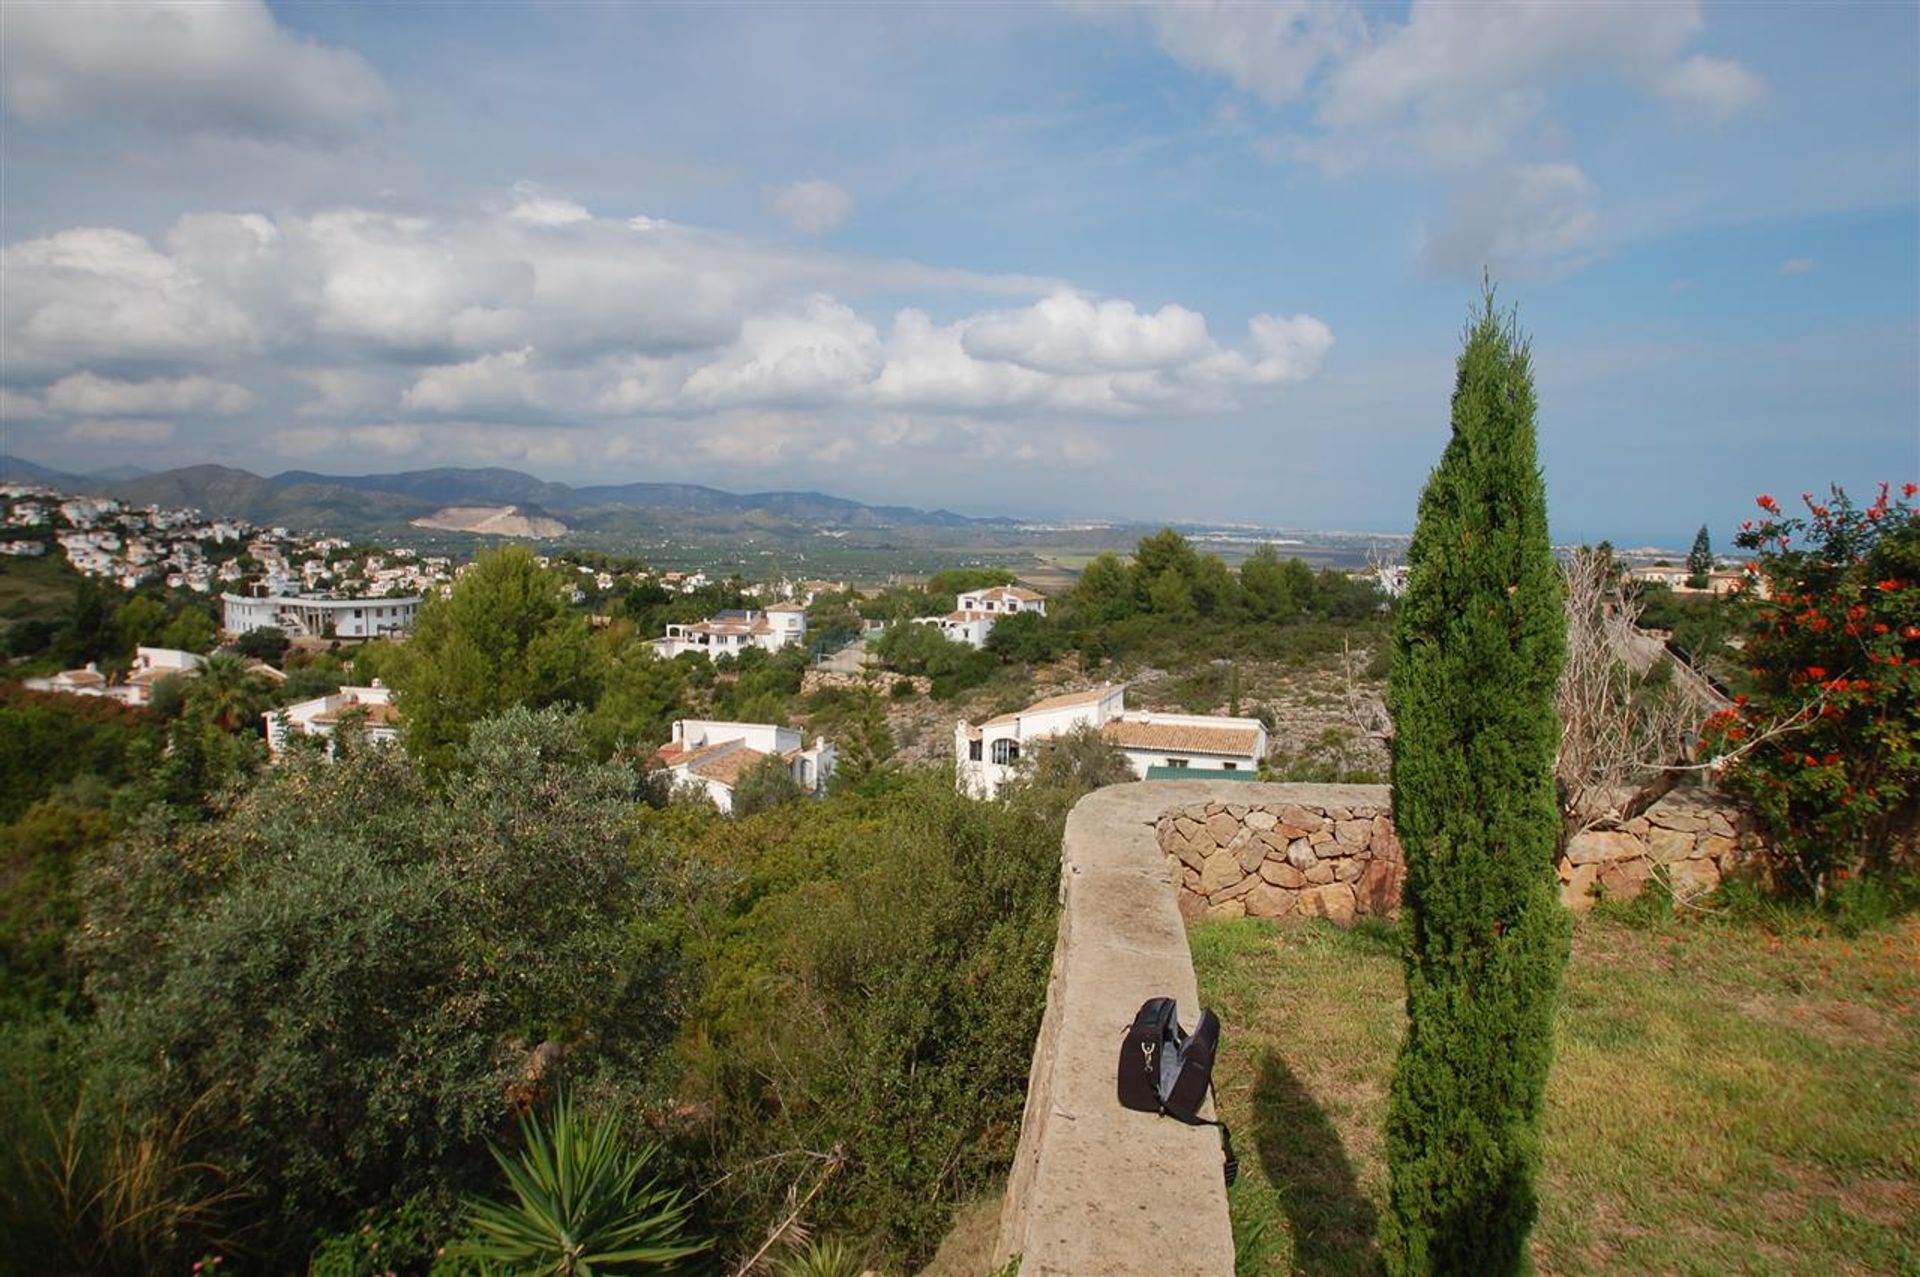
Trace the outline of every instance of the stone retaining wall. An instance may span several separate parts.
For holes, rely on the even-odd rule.
[[[1346,924],[1357,916],[1397,914],[1403,871],[1401,852],[1390,818],[1390,792],[1385,786],[1267,785],[1243,803],[1230,796],[1173,807],[1156,821],[1157,838],[1184,917],[1324,917]],[[1619,829],[1589,831],[1572,838],[1558,866],[1563,902],[1574,911],[1588,909],[1600,893],[1611,899],[1633,899],[1663,866],[1676,893],[1684,896],[1709,890],[1763,845],[1738,809],[1697,795],[1670,798]]]

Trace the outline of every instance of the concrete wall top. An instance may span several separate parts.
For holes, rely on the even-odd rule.
[[[1019,1254],[1023,1277],[1164,1277],[1169,1273],[1229,1277],[1234,1258],[1218,1130],[1122,1109],[1116,1099],[1116,1072],[1121,1039],[1141,1003],[1154,995],[1177,998],[1182,1022],[1191,1027],[1200,1006],[1187,940],[1154,826],[1167,809],[1195,803],[1313,802],[1333,806],[1388,803],[1385,786],[1289,785],[1203,780],[1138,782],[1104,788],[1079,801],[1068,817],[1063,845],[1060,929],[1042,1025],[1035,1049],[1020,1140],[1002,1211],[996,1263]],[[1235,1025],[1225,1024],[1223,1048],[1232,1051]]]

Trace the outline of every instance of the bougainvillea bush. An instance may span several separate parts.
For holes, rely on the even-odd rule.
[[[1774,842],[1777,881],[1791,891],[1822,898],[1837,880],[1858,873],[1884,873],[1913,852],[1920,819],[1920,514],[1912,503],[1920,485],[1909,482],[1896,494],[1884,483],[1873,503],[1861,509],[1837,486],[1825,503],[1803,493],[1806,515],[1788,515],[1771,495],[1757,498],[1762,517],[1744,525],[1736,544],[1754,553],[1756,571],[1772,592],[1755,603],[1755,623],[1743,649],[1752,679],[1751,691],[1708,721],[1701,736],[1709,756],[1725,759],[1725,784],[1748,803]]]

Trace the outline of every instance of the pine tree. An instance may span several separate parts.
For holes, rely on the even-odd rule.
[[[1406,861],[1402,929],[1409,1029],[1396,1064],[1387,1123],[1391,1210],[1383,1241],[1394,1273],[1506,1274],[1526,1270],[1526,1237],[1535,1218],[1540,1116],[1550,1060],[1554,1001],[1569,946],[1569,918],[1558,901],[1554,862],[1559,823],[1552,777],[1558,732],[1553,693],[1566,651],[1561,589],[1550,547],[1543,482],[1537,465],[1530,353],[1511,316],[1497,313],[1490,287],[1465,336],[1452,403],[1452,437],[1421,498],[1418,525],[1408,553],[1409,586],[1399,612],[1389,698],[1395,729],[1392,759],[1393,813]]]
[[[1703,525],[1698,531],[1687,559],[1690,587],[1698,589],[1706,587],[1714,561],[1707,527]]]

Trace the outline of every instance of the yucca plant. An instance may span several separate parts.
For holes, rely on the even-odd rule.
[[[663,1268],[705,1249],[707,1244],[684,1236],[687,1208],[678,1191],[666,1188],[649,1171],[657,1151],[651,1144],[635,1151],[624,1142],[618,1117],[598,1118],[578,1111],[564,1095],[556,1101],[550,1125],[532,1114],[522,1124],[524,1148],[512,1158],[495,1146],[492,1153],[506,1175],[514,1202],[470,1201],[466,1220],[473,1237],[461,1248],[465,1256],[489,1268],[544,1277],[591,1277],[595,1274],[633,1273]]]
[[[774,1263],[772,1269],[773,1277],[861,1277],[866,1265],[839,1239],[817,1239],[800,1249],[791,1252]]]

